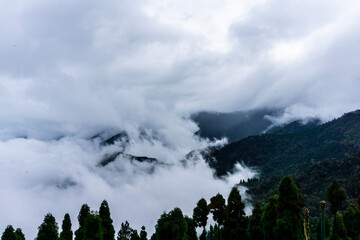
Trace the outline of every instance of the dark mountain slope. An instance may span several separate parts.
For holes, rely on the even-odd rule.
[[[248,136],[261,134],[263,132],[272,125],[271,121],[264,116],[269,115],[277,115],[282,111],[278,110],[259,109],[261,110],[244,111],[234,112],[229,113],[209,112],[200,112],[192,115],[191,117],[194,122],[198,125],[200,129],[198,133],[201,137],[205,138],[214,139],[220,139],[224,137],[228,138],[230,142],[237,141],[244,138]]]
[[[212,158],[208,158],[210,165],[217,170],[218,175],[222,175],[231,170],[236,162],[243,162],[247,165],[257,167],[261,170],[262,176],[281,175],[298,173],[313,163],[327,159],[335,158],[339,159],[356,152],[360,151],[360,110],[348,113],[339,118],[317,127],[306,131],[294,134],[266,134],[258,136],[252,136],[230,144],[221,149],[217,149],[212,152]]]

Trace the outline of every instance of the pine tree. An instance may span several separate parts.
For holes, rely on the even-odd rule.
[[[53,215],[49,213],[44,217],[43,223],[39,226],[39,230],[37,235],[36,240],[57,240],[58,238],[58,225]]]
[[[16,240],[25,240],[25,236],[22,231],[21,228],[17,228],[15,232],[16,238]]]
[[[264,239],[264,235],[263,226],[261,219],[263,214],[262,211],[262,209],[259,202],[257,201],[256,201],[253,209],[252,214],[249,219],[249,223],[248,230],[249,240],[262,240]]]
[[[248,220],[245,214],[245,205],[242,201],[241,196],[237,188],[233,187],[230,193],[228,198],[227,213],[227,217],[224,223],[224,239],[235,240],[243,240],[247,239],[247,231],[246,233],[247,228]]]
[[[158,220],[155,228],[156,230],[151,239],[160,240],[181,240],[186,239],[187,225],[186,221],[183,216],[182,212],[179,208],[175,208],[175,209],[171,211],[167,214],[168,213],[163,213]]]
[[[345,226],[347,231],[347,235],[354,240],[360,240],[360,211],[354,204],[350,204],[344,213],[343,218]]]
[[[262,219],[263,226],[264,230],[264,239],[267,240],[276,240],[276,238],[274,234],[274,228],[276,227],[277,211],[277,205],[278,195],[274,195],[269,198],[269,203],[265,206],[264,213]]]
[[[115,240],[115,230],[113,225],[113,221],[110,215],[110,210],[108,204],[106,200],[104,200],[101,204],[99,211],[100,218],[102,219],[101,225],[102,223],[103,236],[103,240]]]
[[[62,225],[62,230],[60,234],[60,240],[72,240],[73,238],[73,231],[71,229],[72,226],[70,216],[68,213],[66,213],[63,220]]]
[[[140,239],[143,240],[147,240],[147,233],[145,227],[146,226],[142,226],[141,228],[140,235]]]
[[[205,199],[203,198],[201,198],[197,203],[197,204],[193,211],[193,219],[196,227],[203,227],[204,232],[207,224],[207,222],[209,211],[208,205]]]
[[[85,220],[84,233],[84,238],[87,240],[103,240],[103,234],[101,225],[101,221],[102,221],[99,215],[95,212],[91,212],[86,218]]]
[[[218,194],[210,199],[209,209],[210,211],[213,215],[213,219],[218,225],[218,238],[221,239],[221,231],[220,229],[222,225],[223,225],[226,218],[226,209],[225,200],[221,194],[219,192]]]
[[[16,240],[16,236],[15,231],[12,225],[8,225],[2,235],[1,240]]]
[[[293,181],[290,175],[286,175],[288,176],[283,177],[279,185],[279,193],[277,211],[277,217],[276,226],[274,230],[275,235],[276,239],[281,239],[294,240],[303,239],[303,232],[302,209],[303,199],[300,193],[298,188]]]
[[[117,240],[130,240],[132,232],[133,229],[131,228],[129,223],[127,222],[129,221],[125,221],[125,223],[121,223],[121,228],[118,233],[117,238]]]
[[[343,217],[338,211],[336,214],[336,218],[334,218],[334,222],[332,230],[330,236],[330,240],[349,240],[351,239],[347,237],[347,232],[343,221]]]
[[[86,219],[90,213],[90,208],[87,204],[83,204],[80,210],[78,217],[79,227],[75,232],[75,240],[85,240],[85,223]]]

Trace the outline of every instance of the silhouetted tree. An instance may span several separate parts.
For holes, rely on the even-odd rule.
[[[95,212],[91,212],[86,218],[85,220],[85,224],[84,229],[85,229],[84,234],[85,239],[88,240],[103,240],[103,234],[101,225],[101,221],[102,221],[99,215]]]
[[[125,221],[125,223],[121,223],[121,227],[119,231],[117,236],[117,240],[130,240],[133,229],[131,228],[129,223],[127,222],[129,221]]]
[[[142,226],[141,228],[140,235],[140,239],[143,240],[147,240],[147,233],[145,227],[146,226]]]
[[[22,231],[21,228],[17,228],[15,232],[16,238],[16,240],[25,240],[25,236]]]
[[[291,175],[287,175],[280,180],[279,189],[279,193],[277,209],[277,217],[276,226],[274,232],[276,239],[281,239],[294,240],[303,239],[303,230],[302,211],[303,199],[300,193],[298,188],[293,181]]]
[[[106,200],[104,200],[101,204],[99,211],[99,215],[102,220],[101,224],[102,226],[103,236],[103,240],[115,240],[115,230],[113,225],[113,221],[110,215],[110,210],[108,204]]]
[[[210,199],[209,209],[213,216],[214,221],[217,222],[218,226],[218,239],[221,239],[221,233],[220,229],[221,227],[224,223],[226,216],[226,209],[225,200],[221,194],[219,192],[218,194]]]
[[[151,238],[153,240],[181,240],[186,239],[187,225],[186,221],[183,216],[182,212],[179,208],[175,208],[175,209],[171,211],[168,214],[164,212],[158,220],[155,228],[156,230],[154,234]]]
[[[5,230],[2,235],[1,240],[16,240],[16,236],[15,231],[12,225],[8,225],[5,229]]]
[[[227,215],[226,219],[224,223],[224,239],[233,240],[243,240],[247,239],[247,228],[248,220],[245,214],[245,205],[242,201],[241,196],[237,188],[238,187],[233,187],[229,195],[228,200],[227,211]]]
[[[194,222],[196,227],[203,227],[203,231],[200,237],[200,240],[205,240],[206,236],[206,232],[205,228],[207,224],[207,222],[209,211],[208,205],[205,199],[203,198],[201,198],[197,203],[197,204],[193,211],[193,216]]]
[[[87,204],[83,204],[80,210],[78,217],[79,227],[75,232],[75,240],[85,240],[85,223],[86,219],[90,214],[90,208]]]
[[[73,231],[71,229],[72,226],[70,216],[68,213],[66,213],[63,220],[62,225],[62,231],[60,233],[60,240],[72,240],[73,238]]]
[[[197,236],[195,224],[193,219],[187,216],[184,217],[184,218],[187,224],[186,239],[187,240],[196,240],[198,239]],[[206,238],[206,233],[205,236]]]
[[[267,240],[276,240],[276,238],[274,234],[274,228],[276,227],[277,211],[277,205],[278,195],[274,195],[269,198],[269,203],[265,206],[264,213],[262,219],[263,226],[264,230],[264,239]]]
[[[131,235],[130,240],[140,240],[140,236],[138,235],[137,230],[135,230],[133,229],[131,233]]]
[[[58,238],[58,225],[56,221],[54,216],[50,213],[48,213],[44,218],[43,222],[38,228],[38,233],[36,239],[37,240],[57,240]]]
[[[264,239],[264,235],[263,226],[261,219],[263,214],[262,211],[262,209],[259,202],[257,201],[256,201],[253,209],[252,214],[249,219],[249,223],[248,230],[249,240],[262,240]]]

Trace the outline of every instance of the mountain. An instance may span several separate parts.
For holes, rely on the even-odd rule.
[[[281,114],[281,110],[271,109],[258,109],[260,110],[242,111],[228,113],[210,112],[200,112],[192,115],[191,118],[198,125],[200,129],[197,134],[204,138],[208,138],[212,140],[216,139],[220,139],[224,137],[228,138],[229,142],[234,142],[244,138],[248,136],[260,134],[268,129],[273,123],[265,116],[269,115],[274,116]]]
[[[343,116],[321,125],[301,132],[289,134],[280,134],[274,133],[248,137],[236,142],[231,143],[220,149],[214,149],[211,155],[206,157],[210,165],[216,169],[218,175],[222,175],[231,170],[236,162],[242,162],[251,167],[255,167],[260,170],[262,176],[293,174],[298,173],[312,164],[327,159],[335,158],[340,159],[360,151],[360,110],[358,110],[343,115]]]

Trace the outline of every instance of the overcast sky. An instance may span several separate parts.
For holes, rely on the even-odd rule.
[[[118,201],[124,203],[140,196],[154,198],[151,203],[158,203],[150,192],[169,193],[172,185],[147,192],[148,183],[159,184],[172,176],[179,176],[185,190],[193,180],[191,174],[198,176],[212,188],[199,192],[203,184],[194,186],[182,207],[190,209],[202,195],[209,196],[218,191],[226,193],[232,183],[216,180],[211,177],[211,172],[202,161],[185,169],[176,164],[187,152],[213,144],[193,137],[197,126],[183,117],[198,110],[232,111],[266,107],[285,108],[285,113],[278,121],[288,121],[295,118],[318,117],[325,121],[339,116],[343,113],[360,108],[360,2],[355,0],[302,0],[296,1],[274,0],[184,0],[180,1],[150,0],[129,1],[119,0],[34,0],[20,1],[0,0],[0,157],[1,185],[0,216],[9,215],[7,204],[23,204],[24,195],[30,201],[20,210],[29,214],[29,218],[9,217],[14,223],[23,224],[28,234],[34,234],[37,224],[46,212],[54,210],[59,218],[69,208],[74,222],[81,203],[87,200],[98,205],[105,196],[115,205],[120,193],[113,194],[112,191],[123,191],[129,197]],[[130,175],[117,179],[117,173],[110,174],[95,168],[97,161],[110,149],[102,149],[86,138],[103,131],[114,132],[125,129],[134,140],[127,151],[135,154],[156,157],[175,166],[170,170],[159,170],[158,177],[150,177],[131,168],[136,172],[133,184],[124,185]],[[144,218],[148,227],[159,217],[154,215],[177,204],[179,197],[175,191],[156,208]],[[59,190],[51,187],[68,178],[78,184],[69,190]],[[156,141],[146,142],[139,140],[139,127],[157,136]],[[90,187],[93,183],[104,190],[102,197]],[[254,174],[248,169],[243,169],[241,178]],[[58,199],[64,200],[64,207],[55,208]],[[8,222],[0,219],[0,232]],[[30,217],[36,217],[36,223],[27,224]],[[120,163],[122,171],[129,167]],[[28,212],[34,206],[34,212]]]

